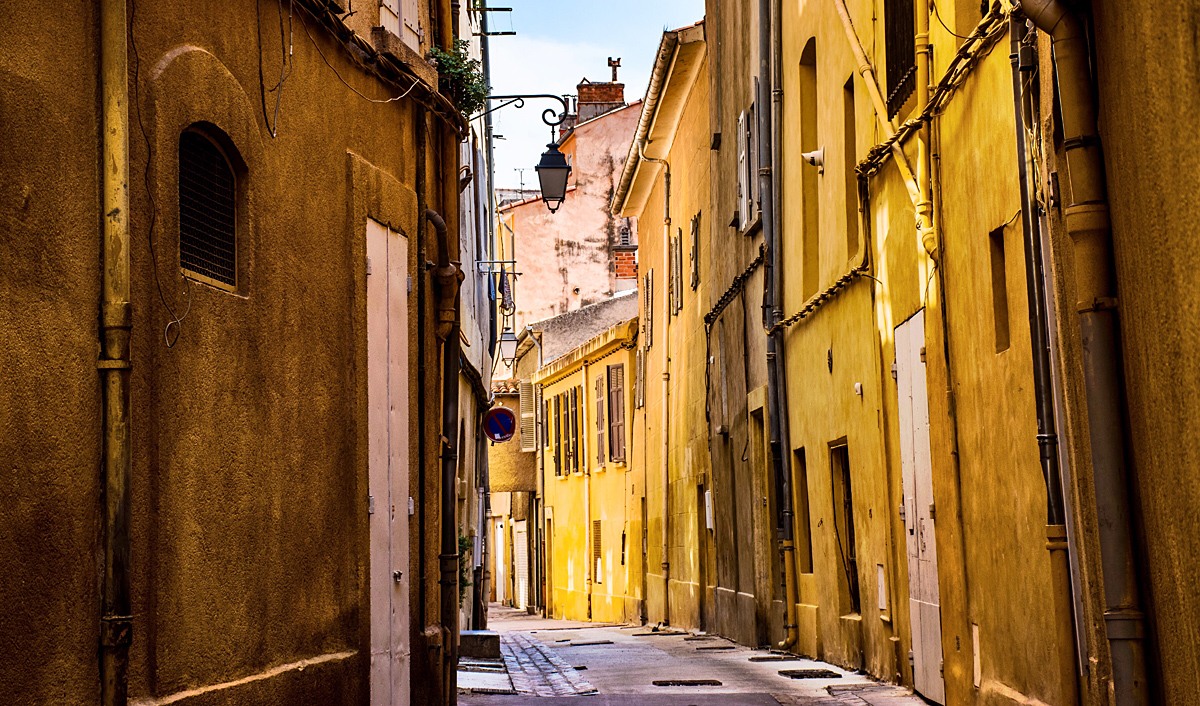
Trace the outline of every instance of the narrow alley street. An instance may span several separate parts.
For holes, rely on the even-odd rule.
[[[667,705],[714,706],[816,706],[850,704],[865,706],[923,706],[926,702],[905,688],[873,682],[866,677],[823,662],[741,646],[715,636],[648,627],[538,618],[514,609],[492,604],[488,613],[489,626],[499,634],[502,660],[462,656],[458,673],[459,702],[468,706],[500,706],[574,704],[585,706]]]

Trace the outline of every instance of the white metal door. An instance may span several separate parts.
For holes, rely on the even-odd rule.
[[[369,494],[371,665],[371,706],[406,706],[409,702],[408,498],[409,477],[408,472],[408,276],[407,238],[369,219],[366,226],[367,264],[367,320],[369,436]]]
[[[895,329],[898,401],[905,525],[908,563],[909,599],[915,689],[928,699],[940,703],[945,703],[940,620],[940,605],[937,569],[927,387],[926,388],[924,309]]]
[[[514,606],[520,609],[526,608],[528,604],[529,580],[528,541],[527,522],[523,520],[514,522],[514,557],[515,587]]]
[[[494,579],[494,583],[497,603],[503,604],[507,600],[508,586],[508,568],[509,561],[507,551],[507,544],[505,540],[505,524],[503,519],[497,519],[494,533],[495,545],[494,554],[497,573]]]

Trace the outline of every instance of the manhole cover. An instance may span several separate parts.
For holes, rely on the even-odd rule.
[[[726,645],[716,645],[714,646],[700,646],[696,648],[699,651],[715,651],[732,650],[736,648],[734,646]]]
[[[723,682],[713,679],[676,679],[672,680],[653,680],[653,685],[661,687],[680,686],[721,686]]]
[[[660,636],[670,636],[685,635],[686,633],[679,631],[657,631],[655,632],[633,633],[632,636],[637,637]]]
[[[779,675],[795,679],[813,679],[840,678],[841,674],[825,669],[796,669],[792,670],[780,670]]]
[[[750,662],[775,662],[796,661],[800,661],[804,658],[797,656],[769,655],[761,655],[748,658]]]
[[[705,641],[715,639],[714,637],[710,636],[689,636],[684,638],[685,641]]]

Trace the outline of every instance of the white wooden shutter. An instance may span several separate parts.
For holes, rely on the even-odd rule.
[[[521,380],[519,384],[520,441],[521,451],[526,452],[536,451],[536,408],[534,402],[533,386],[530,382]]]
[[[644,277],[643,311],[644,329],[645,339],[644,344],[647,349],[652,346],[653,336],[653,269],[649,269]]]
[[[751,220],[749,186],[747,177],[748,167],[747,113],[743,111],[739,115],[737,127],[737,205],[740,229],[744,230]]]
[[[379,4],[379,18],[380,26],[397,37],[401,36],[400,23],[400,16],[399,0],[381,0]]]
[[[400,35],[404,42],[420,54],[420,44],[423,33],[420,21],[418,0],[403,0],[403,5],[401,16],[402,31]]]

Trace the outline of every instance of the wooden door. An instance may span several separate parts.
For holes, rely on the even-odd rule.
[[[367,369],[369,446],[368,451],[368,498],[370,557],[371,706],[406,706],[409,702],[409,656],[408,497],[409,485],[408,286],[407,238],[373,221],[367,221]]]
[[[909,601],[915,690],[926,698],[940,704],[946,701],[942,674],[942,652],[939,589],[938,585],[927,388],[926,384],[924,314],[923,310],[895,329],[898,399],[905,528],[908,563]]]

